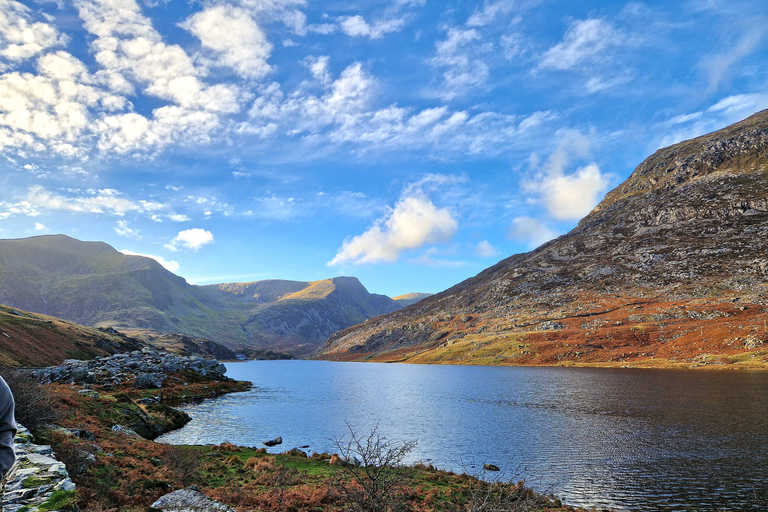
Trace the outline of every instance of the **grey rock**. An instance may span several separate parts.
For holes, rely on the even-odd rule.
[[[189,488],[173,492],[162,497],[152,504],[152,507],[162,510],[164,512],[235,512],[235,510],[209,498],[193,488]]]
[[[142,436],[132,429],[128,427],[121,425],[115,425],[112,427],[112,431],[121,434],[131,437],[136,438],[143,439]]]
[[[136,375],[135,383],[135,387],[141,389],[152,389],[161,388],[164,380],[167,378],[167,375],[160,373],[140,373]]]

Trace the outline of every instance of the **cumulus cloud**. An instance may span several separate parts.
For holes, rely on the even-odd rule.
[[[612,46],[619,44],[622,40],[622,35],[608,22],[601,19],[575,20],[567,30],[562,41],[543,54],[539,67],[557,70],[567,70],[575,68],[584,62],[593,59]]]
[[[272,47],[265,35],[256,22],[245,10],[226,5],[217,5],[196,13],[181,25],[201,40],[203,47],[210,49],[218,55],[219,59],[218,63],[231,67],[243,78],[254,79],[262,78],[271,71],[271,66],[267,63]]]
[[[370,24],[360,15],[348,16],[339,18],[339,25],[342,32],[351,37],[367,37],[371,39],[380,39],[387,33],[400,31],[405,24],[404,18],[397,18],[385,20]]]
[[[214,243],[214,237],[212,233],[206,230],[199,228],[190,229],[181,231],[168,243],[163,246],[172,251],[178,251],[182,248],[196,251],[208,244]]]
[[[523,216],[514,218],[507,234],[508,238],[524,243],[532,248],[536,247],[556,237],[557,233],[537,219],[526,216]]]
[[[67,37],[61,33],[51,24],[33,20],[32,11],[26,6],[14,0],[0,0],[0,57],[12,61],[22,61],[37,55],[50,48],[64,45],[67,41]]]
[[[140,231],[136,229],[130,227],[129,222],[124,220],[118,220],[113,230],[120,236],[130,238],[140,239],[141,237]]]
[[[148,18],[144,16],[135,0],[124,0],[120,2],[111,2],[107,0],[75,0],[75,5],[86,29],[97,38],[92,43],[96,61],[107,70],[119,75],[126,75],[143,86],[144,93],[170,101],[183,108],[200,109],[213,112],[232,113],[239,111],[238,98],[239,92],[235,86],[224,84],[209,86],[200,79],[202,72],[196,68],[192,59],[180,46],[165,43]]]
[[[452,238],[458,227],[458,222],[450,209],[437,207],[423,191],[409,186],[394,207],[384,216],[380,218],[364,233],[345,240],[335,256],[327,265],[336,265],[344,263],[362,264],[367,263],[391,263],[397,261],[404,251],[416,249],[428,244],[444,242]]]
[[[589,212],[598,202],[607,189],[612,175],[602,173],[598,166],[593,162],[568,173],[567,170],[574,158],[588,158],[589,152],[590,138],[577,131],[562,131],[559,146],[550,156],[543,166],[537,169],[533,178],[524,183],[524,188],[528,191],[537,194],[551,216],[558,220],[578,220]]]
[[[146,254],[138,253],[128,250],[121,250],[120,253],[131,256],[138,256],[150,258],[156,261],[166,269],[171,272],[176,272],[180,267],[179,263],[174,260],[166,260],[161,256]]]
[[[42,232],[50,230],[43,224],[44,223],[36,222],[34,228],[35,231],[38,232]]]
[[[500,254],[500,250],[492,245],[491,243],[486,240],[483,240],[476,245],[474,250],[475,254],[481,257],[485,258],[489,258],[497,256]]]

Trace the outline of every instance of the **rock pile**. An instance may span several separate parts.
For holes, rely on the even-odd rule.
[[[224,380],[225,366],[217,361],[205,359],[197,356],[180,356],[146,347],[141,350],[128,353],[96,358],[88,361],[67,359],[60,366],[44,368],[35,372],[35,376],[43,383],[57,382],[83,384],[116,385],[134,379],[134,385],[141,389],[160,388],[168,374],[190,371],[201,376],[217,380]]]
[[[16,512],[22,509],[26,512],[37,512],[41,507],[47,510],[51,510],[50,506],[56,503],[61,503],[73,497],[66,494],[73,494],[76,485],[70,479],[65,465],[56,459],[50,446],[33,444],[31,432],[19,424],[17,434],[14,440],[17,462],[8,474],[7,480],[6,491],[2,499],[3,508],[4,512]]]

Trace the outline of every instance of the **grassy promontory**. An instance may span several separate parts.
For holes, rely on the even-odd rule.
[[[265,449],[227,444],[212,446],[172,446],[148,440],[145,432],[159,425],[165,431],[185,422],[165,404],[144,404],[159,394],[159,390],[137,390],[128,382],[114,386],[93,385],[86,394],[74,385],[50,384],[40,388],[54,398],[51,402],[58,412],[57,424],[65,428],[41,430],[37,435],[53,446],[55,453],[66,465],[76,485],[79,509],[94,512],[118,511],[129,512],[147,511],[155,500],[172,491],[194,485],[204,494],[240,512],[253,511],[288,511],[395,510],[467,512],[496,511],[577,511],[553,498],[539,495],[519,483],[488,483],[468,475],[442,471],[423,465],[403,467],[396,464],[385,467],[376,486],[385,481],[391,483],[379,497],[369,501],[365,489],[368,472],[364,466],[356,471],[333,454],[307,454],[298,449],[279,454],[268,454]],[[216,395],[248,389],[250,382],[206,380],[189,374],[169,375],[162,392],[163,402]],[[129,435],[112,430],[114,425],[129,427],[146,437]],[[349,492],[358,493],[361,499],[351,498]],[[363,480],[356,482],[356,475],[362,475]]]

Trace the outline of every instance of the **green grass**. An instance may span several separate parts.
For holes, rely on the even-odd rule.
[[[55,510],[60,511],[72,511],[77,510],[76,503],[77,503],[75,491],[65,491],[61,490],[59,491],[55,491],[49,499],[37,508],[42,512],[50,512]]]

